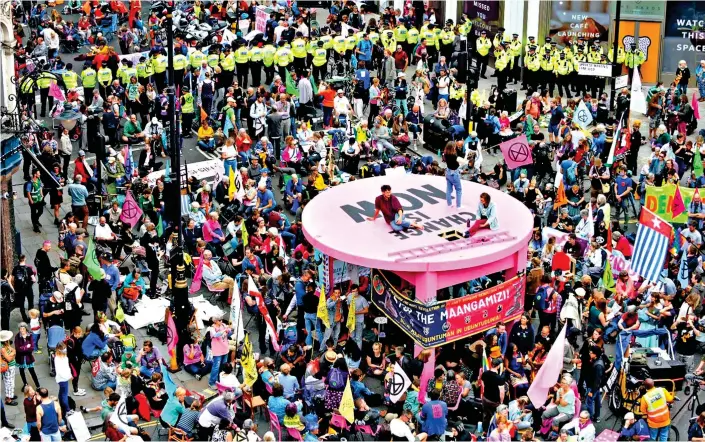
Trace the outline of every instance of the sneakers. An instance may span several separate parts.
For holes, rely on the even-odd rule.
[[[38,355],[40,355],[44,353],[40,350],[36,350],[34,353]]]
[[[202,377],[200,374],[196,374],[195,377],[197,381],[199,381],[203,378]]]
[[[79,389],[76,391],[74,391],[74,396],[84,396],[86,395],[86,391],[83,389]]]

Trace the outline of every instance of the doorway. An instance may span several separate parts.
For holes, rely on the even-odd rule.
[[[641,75],[643,83],[657,83],[659,76],[659,69],[661,45],[661,22],[631,21],[620,21],[619,38],[619,45],[627,49],[632,43],[636,43],[638,47],[646,54],[646,60],[641,67]],[[626,66],[623,66],[623,73],[627,73]]]

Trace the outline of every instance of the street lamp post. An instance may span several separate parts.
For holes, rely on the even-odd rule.
[[[615,24],[612,51],[613,56],[612,63],[611,93],[610,96],[610,114],[614,113],[614,109],[616,94],[615,87],[616,83],[616,79],[621,73],[621,69],[619,72],[617,69],[619,65],[617,62],[619,43],[619,36],[621,13],[621,0],[617,0],[616,5]]]

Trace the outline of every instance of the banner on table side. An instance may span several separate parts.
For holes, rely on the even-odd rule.
[[[646,188],[646,193],[644,206],[669,223],[676,223],[684,224],[688,222],[688,211],[694,195],[695,189],[680,186],[680,191],[686,211],[677,216],[673,217],[673,206],[676,190],[676,185],[668,184],[661,187],[651,186]]]
[[[505,322],[519,317],[523,312],[524,295],[526,282],[525,276],[518,276],[495,287],[473,294],[428,306],[406,297],[400,293],[393,287],[381,272],[373,270],[371,279],[372,283],[372,301],[386,316],[417,343],[425,348],[437,347],[490,329],[499,321]]]

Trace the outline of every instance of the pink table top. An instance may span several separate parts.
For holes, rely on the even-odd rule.
[[[365,267],[412,272],[445,271],[479,267],[506,257],[526,248],[532,232],[533,218],[530,212],[523,204],[507,194],[479,184],[463,181],[462,208],[448,207],[445,198],[446,181],[444,177],[421,175],[403,175],[405,176],[365,178],[327,189],[312,199],[303,211],[302,220],[304,234],[311,244],[322,252],[336,259]],[[487,192],[496,206],[500,226],[498,232],[505,232],[514,237],[508,241],[472,247],[416,258],[401,260],[392,254],[407,250],[452,243],[438,235],[453,230],[463,233],[467,230],[466,220],[476,214],[481,192]],[[425,229],[422,233],[412,229],[404,232],[394,233],[381,215],[373,222],[365,220],[374,214],[374,202],[384,184],[392,186],[392,193],[399,199],[408,220],[420,220]],[[476,236],[490,235],[490,230],[482,230]]]

